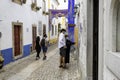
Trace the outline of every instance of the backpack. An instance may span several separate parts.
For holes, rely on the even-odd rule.
[[[41,42],[41,46],[45,46],[45,39],[42,39]]]

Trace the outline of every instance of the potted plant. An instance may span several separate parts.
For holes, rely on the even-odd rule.
[[[34,3],[32,3],[31,6],[32,9],[35,8],[36,4]]]
[[[47,15],[49,15],[49,12],[44,13]]]
[[[45,14],[45,11],[43,11],[43,14]]]

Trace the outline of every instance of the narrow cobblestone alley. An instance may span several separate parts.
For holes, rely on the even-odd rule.
[[[76,61],[72,58],[72,60],[71,64],[70,64],[68,69],[59,69],[58,65],[59,67],[59,61],[58,63],[59,59],[58,50],[55,50],[52,52],[56,53],[52,55],[54,56],[48,57],[50,58],[46,61],[33,72],[30,77],[25,80],[79,80],[79,74],[78,73]]]
[[[76,61],[72,55],[71,59],[71,63],[69,65],[68,69],[61,69],[57,66],[59,66],[59,55],[57,47],[56,50],[54,47],[54,49],[48,52],[47,57],[48,55],[47,60],[43,61],[42,58],[42,52],[41,55],[41,59],[36,61],[34,57],[35,57],[35,54],[32,55],[27,58],[22,60],[18,60],[18,62],[12,63],[12,66],[7,65],[4,69],[5,71],[6,72],[1,72],[0,75],[0,80],[80,80],[80,76],[78,72],[77,63],[77,59]],[[15,64],[19,64],[17,65],[15,67]]]

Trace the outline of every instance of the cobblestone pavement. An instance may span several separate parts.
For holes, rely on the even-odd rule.
[[[47,58],[47,60],[43,61],[42,58],[36,61],[35,60],[35,56],[34,54],[29,56],[29,57],[20,61],[19,61],[12,63],[12,67],[11,65],[4,68],[5,72],[1,72],[0,75],[0,80],[80,80],[80,74],[78,73],[77,62],[74,58],[73,56],[71,59],[71,63],[67,66],[69,66],[68,69],[61,69],[57,66],[59,66],[59,56],[58,49],[55,49],[55,46],[54,49],[52,48],[53,50],[52,51],[48,51]]]
[[[63,69],[58,67],[59,65],[59,58],[58,49],[55,54],[56,55],[51,56],[49,60],[45,61],[40,67],[35,70],[36,71],[32,73],[29,78],[25,79],[28,80],[80,80],[80,74],[78,73],[77,62],[74,58],[71,58],[71,62],[70,65],[67,66],[69,66],[68,69]]]
[[[6,80],[10,77],[18,73],[24,69],[25,68],[27,68],[25,67],[36,61],[35,59],[36,53],[32,54],[31,55],[24,58],[18,60],[14,62],[12,62],[9,64],[5,66],[4,65],[2,72],[0,69],[0,80]],[[49,47],[48,52],[49,52],[56,48],[57,44],[55,45],[53,45]],[[41,53],[40,56],[42,53],[41,51]]]

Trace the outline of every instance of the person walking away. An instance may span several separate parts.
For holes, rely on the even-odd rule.
[[[59,67],[62,68],[62,67],[65,68],[66,66],[65,65],[65,61],[66,49],[66,45],[65,34],[66,30],[65,29],[61,29],[59,37],[58,46],[58,47],[60,51],[60,63]]]
[[[70,41],[67,34],[66,36],[65,34],[66,42],[66,48],[67,46],[66,50],[65,63],[66,64],[70,62],[70,52],[71,46],[75,44],[75,42]]]
[[[36,44],[35,48],[37,53],[36,58],[36,60],[40,59],[40,56],[39,55],[41,51],[40,41],[40,37],[38,35],[36,38]]]
[[[43,52],[44,55],[43,60],[46,60],[47,56],[46,55],[48,47],[47,35],[45,34],[44,33],[43,38],[41,41],[41,45]]]

